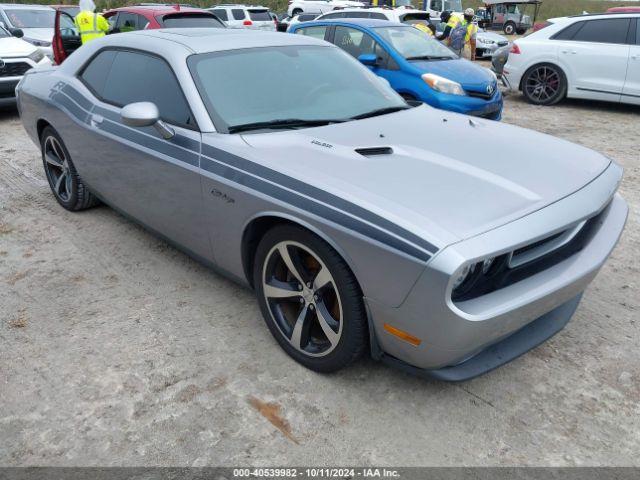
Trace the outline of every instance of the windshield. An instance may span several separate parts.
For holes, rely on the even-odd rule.
[[[52,9],[33,10],[29,9],[15,9],[6,9],[5,12],[12,27],[17,28],[54,28],[55,15],[55,11]]]
[[[272,21],[272,19],[270,15],[269,14],[268,10],[248,10],[250,18],[253,21]]]
[[[176,15],[171,15],[165,16],[161,22],[164,27],[169,28],[198,28],[202,27],[207,28],[207,27],[214,28],[224,28],[224,26],[218,18],[213,15],[200,14]]]
[[[330,120],[341,121],[377,110],[406,108],[406,104],[402,98],[376,76],[339,48],[319,46],[284,46],[224,51],[191,56],[187,62],[211,117],[219,130],[259,122],[270,122],[287,119],[297,119],[305,121],[317,121]]]
[[[444,11],[459,12],[463,12],[462,1],[460,0],[444,0],[443,4],[444,8],[443,9]]]
[[[382,37],[401,55],[406,59],[411,60],[450,59],[454,59],[458,57],[450,50],[432,37],[414,27],[399,27],[384,27],[376,28],[376,32]]]

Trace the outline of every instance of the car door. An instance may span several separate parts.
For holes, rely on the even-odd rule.
[[[630,47],[627,43],[630,22],[630,18],[609,18],[582,21],[573,34],[572,38],[560,42],[558,46],[558,60],[568,79],[570,96],[588,98],[609,101],[619,101],[625,81]]]
[[[87,144],[83,164],[78,166],[89,186],[109,204],[133,217],[146,226],[160,233],[199,256],[210,258],[210,243],[202,222],[201,183],[198,173],[201,137],[173,70],[165,60],[151,53],[116,49],[104,49],[80,73],[80,79],[94,95],[94,106],[90,115],[91,137]],[[144,101],[153,102],[158,108],[161,119],[175,131],[175,136],[166,140],[152,127],[130,127],[123,123],[120,115],[121,107],[131,103]]]
[[[57,10],[54,25],[54,36],[52,42],[52,46],[55,63],[59,65],[70,55],[82,45],[79,33],[72,17],[67,13],[61,10]]]
[[[625,83],[622,94],[621,101],[627,103],[640,104],[640,18],[634,18],[632,24],[630,40],[630,48],[627,72]]]

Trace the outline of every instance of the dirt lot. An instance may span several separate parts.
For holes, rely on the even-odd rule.
[[[622,191],[632,209],[626,231],[614,254],[590,288],[571,324],[551,341],[497,371],[467,383],[454,385],[416,379],[368,360],[331,377],[312,373],[289,360],[268,333],[251,293],[216,275],[105,207],[74,215],[57,206],[44,179],[38,149],[27,139],[15,111],[0,111],[0,465],[282,465],[286,464],[345,465],[640,465],[640,260],[640,150],[638,146],[640,116],[637,108],[569,101],[555,108],[535,108],[516,97],[506,101],[505,121],[547,132],[597,149],[621,163],[627,169]],[[489,153],[507,140],[489,139],[477,149]]]

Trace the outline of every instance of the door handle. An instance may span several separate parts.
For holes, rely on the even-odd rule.
[[[90,122],[93,127],[96,127],[102,123],[104,119],[101,115],[95,114],[93,114],[92,113]]]

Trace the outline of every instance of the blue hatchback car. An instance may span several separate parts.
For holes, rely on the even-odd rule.
[[[292,26],[289,32],[322,39],[334,44],[356,58],[378,75],[386,79],[395,90],[408,100],[420,100],[434,107],[495,120],[501,120],[503,100],[495,75],[489,70],[459,57],[444,45],[413,26],[383,20],[363,19],[349,19],[306,22]]]

